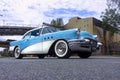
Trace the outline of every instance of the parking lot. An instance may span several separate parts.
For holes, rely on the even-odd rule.
[[[72,57],[68,59],[64,59],[52,58],[47,57],[44,59],[38,59],[37,57],[29,58],[18,59],[12,58],[0,58],[0,80],[120,80],[120,57],[104,56],[92,56],[88,59],[83,59],[76,57]]]

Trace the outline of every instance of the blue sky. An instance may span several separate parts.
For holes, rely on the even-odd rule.
[[[94,17],[100,19],[101,12],[106,8],[106,0],[0,0],[0,24],[2,24],[4,20],[6,24],[7,23],[26,24],[42,24],[42,22],[44,22],[51,23],[49,22],[53,19],[59,18],[63,18],[64,22],[64,23],[68,23],[67,22],[70,18],[78,16],[82,18],[90,17]]]
[[[105,10],[106,6],[106,0],[0,0],[0,24],[4,24],[2,23],[5,22],[5,24],[9,24],[13,23],[18,24],[36,24],[34,25],[42,24],[44,22],[51,23],[49,22],[53,19],[59,18],[63,18],[65,24],[66,23],[67,23],[70,18],[78,16],[79,17],[83,18],[90,17],[94,17],[100,19],[101,12]],[[16,36],[13,37],[9,36],[0,36],[0,40],[13,39],[15,38],[16,40]],[[19,38],[21,37],[17,37],[17,39]]]
[[[64,18],[65,17],[66,17],[67,14],[71,14],[72,15],[72,14],[78,16],[76,15],[81,16],[88,16],[98,14],[94,11],[89,11],[84,9],[82,10],[78,10],[70,8],[68,9],[61,8],[59,9],[54,9],[50,11],[44,12],[44,15],[47,17],[56,17],[56,16]],[[67,16],[70,18],[71,16]],[[65,14],[66,14],[66,15],[62,15]]]

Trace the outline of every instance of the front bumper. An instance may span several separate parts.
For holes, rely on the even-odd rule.
[[[95,50],[96,42],[92,40],[88,39],[84,39],[80,40],[76,39],[77,40],[73,40],[69,41],[69,49],[70,47],[71,51],[80,52],[80,51],[91,52]],[[93,43],[94,43],[94,44],[93,45]]]

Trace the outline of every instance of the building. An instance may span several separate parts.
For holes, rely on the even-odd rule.
[[[73,28],[80,28],[82,30],[87,31],[94,35],[98,35],[99,41],[100,42],[104,44],[105,42],[104,41],[104,37],[102,25],[102,21],[99,20],[93,17],[86,18],[74,17],[72,18],[71,18],[67,24],[65,26],[66,29]],[[104,48],[105,45],[103,45],[103,47],[101,49],[100,54],[104,54],[102,55],[106,54],[109,54],[109,45],[112,43],[116,42],[120,42],[120,34],[115,33],[113,34],[110,33],[112,32],[106,31],[106,44],[107,52],[103,52],[105,51]]]
[[[100,43],[101,42],[104,40],[102,39],[103,35],[103,29],[101,28],[102,24],[102,22],[101,21],[94,18],[93,17],[89,18],[85,18],[73,17],[75,18],[71,18],[67,24],[66,23],[65,28],[69,29],[70,28],[80,28],[82,30],[87,31],[94,35],[98,35]]]

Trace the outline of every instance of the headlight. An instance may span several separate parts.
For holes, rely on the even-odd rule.
[[[92,36],[94,37],[94,39],[98,41],[98,36],[96,35]]]
[[[80,34],[80,29],[78,28],[76,32],[77,38],[79,38]]]
[[[78,28],[76,32],[77,35],[81,34],[80,33],[80,29]]]

